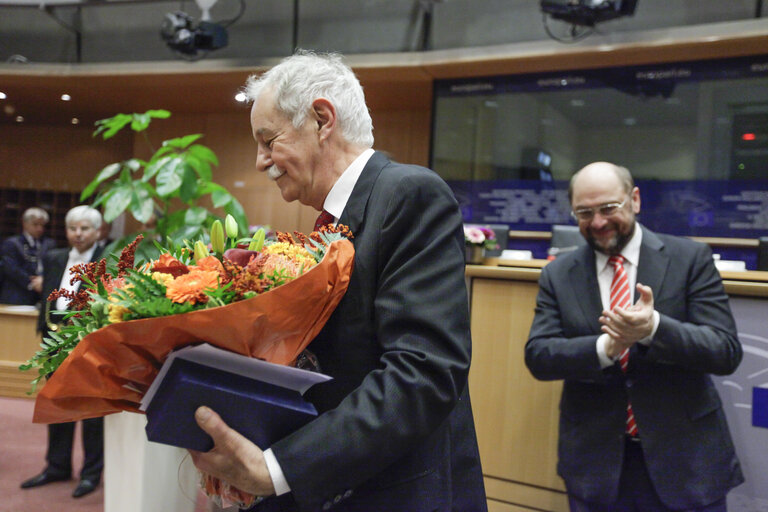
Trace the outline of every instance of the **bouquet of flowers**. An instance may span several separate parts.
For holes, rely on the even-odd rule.
[[[78,266],[74,279],[82,282],[77,293],[56,289],[47,300],[62,296],[72,300],[60,328],[48,334],[37,353],[19,369],[39,371],[33,385],[46,380],[36,399],[33,422],[46,423],[73,421],[123,411],[139,412],[140,401],[171,350],[195,343],[205,342],[237,353],[285,365],[293,364],[325,323],[345,293],[353,266],[354,250],[347,227],[328,225],[309,235],[278,232],[276,241],[265,241],[262,229],[249,240],[237,240],[237,224],[228,216],[226,233],[219,220],[211,228],[210,247],[201,241],[161,247],[159,259],[135,266],[134,255],[141,236],[122,251],[116,268],[109,271],[105,260]],[[204,474],[202,484],[207,493],[247,503],[254,498]]]
[[[465,246],[475,246],[487,250],[494,250],[499,248],[499,245],[496,239],[494,231],[487,227],[472,225],[464,225]]]

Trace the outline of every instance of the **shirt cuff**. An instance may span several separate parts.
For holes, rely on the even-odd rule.
[[[660,314],[655,309],[653,312],[653,326],[652,331],[649,336],[638,341],[638,343],[648,346],[650,345],[657,331],[660,321]]]
[[[596,344],[596,349],[601,369],[604,369],[613,365],[615,360],[608,357],[606,351],[605,347],[610,337],[608,334],[604,333],[598,337]]]
[[[290,488],[279,464],[271,448],[263,451],[263,455],[277,496],[290,492]]]

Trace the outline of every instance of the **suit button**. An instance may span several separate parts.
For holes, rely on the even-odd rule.
[[[333,499],[333,503],[336,504],[338,504],[342,499],[342,495],[336,495]]]
[[[626,388],[630,388],[632,387],[634,383],[634,379],[631,379],[629,378],[625,380],[625,386]]]
[[[346,490],[343,495],[343,498],[347,499],[348,498],[352,496],[353,492],[352,490]]]
[[[324,511],[330,510],[331,506],[332,508],[332,503],[329,501],[327,501],[323,504],[322,509]]]

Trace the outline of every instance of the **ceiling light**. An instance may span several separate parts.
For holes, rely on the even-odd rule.
[[[7,96],[4,92],[0,91],[0,99],[6,99],[7,97]]]
[[[69,101],[71,100],[71,96],[69,94],[65,93],[61,95],[61,100],[64,101]]]
[[[71,124],[76,125],[80,123],[79,119],[75,117],[74,116],[71,120]]]
[[[246,95],[244,93],[240,92],[235,95],[235,100],[239,102],[245,102],[247,99]]]
[[[19,115],[20,116],[16,116],[15,121],[18,123],[24,122],[24,120],[25,120],[23,116]]]

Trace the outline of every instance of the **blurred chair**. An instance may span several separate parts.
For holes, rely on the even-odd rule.
[[[580,232],[578,226],[568,225],[552,225],[552,226],[552,235],[548,254],[550,258],[556,257],[561,254],[572,251],[587,243]]]

